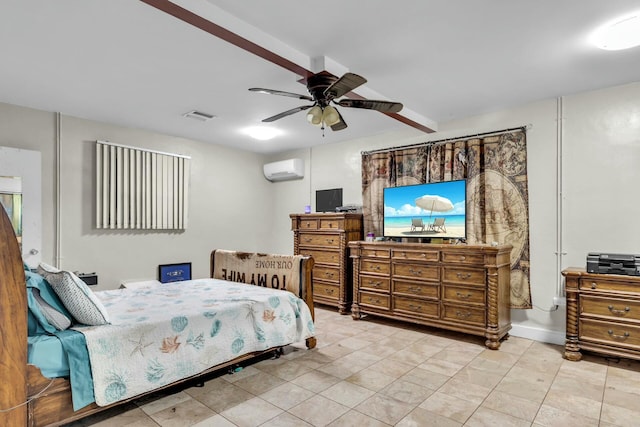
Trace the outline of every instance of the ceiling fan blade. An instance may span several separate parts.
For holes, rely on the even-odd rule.
[[[402,110],[403,106],[401,103],[388,101],[374,100],[369,100],[365,99],[361,100],[357,99],[346,99],[338,101],[337,104],[343,107],[359,108],[364,109],[369,109],[374,110],[385,113],[397,113]]]
[[[285,117],[291,115],[300,111],[303,111],[312,107],[314,105],[304,105],[306,106],[301,106],[291,109],[270,117],[262,120],[262,122],[272,122]]]
[[[330,100],[334,98],[338,98],[367,82],[365,78],[353,73],[345,73],[345,74],[328,87],[324,92],[325,96]]]
[[[313,98],[307,95],[304,95],[288,92],[276,90],[261,88],[249,88],[249,91],[251,91],[268,94],[283,96],[291,97],[306,100],[313,101]]]
[[[337,109],[336,111],[340,119],[340,121],[331,126],[332,131],[338,131],[347,128],[347,124],[346,123],[341,115]]]

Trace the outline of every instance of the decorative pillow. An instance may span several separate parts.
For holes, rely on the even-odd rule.
[[[67,329],[71,323],[71,315],[64,306],[43,276],[29,270],[25,270],[26,285],[27,289],[28,312],[29,326],[28,330],[30,336],[46,333],[53,333],[57,330]]]
[[[108,313],[103,305],[83,281],[71,272],[58,270],[59,269],[43,263],[38,266],[38,273],[42,274],[50,284],[64,305],[75,319],[80,323],[87,325],[101,325],[109,323]]]

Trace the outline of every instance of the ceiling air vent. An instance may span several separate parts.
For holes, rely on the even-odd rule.
[[[215,116],[210,114],[194,110],[183,114],[184,117],[190,118],[201,121],[208,121],[214,118],[215,118]]]

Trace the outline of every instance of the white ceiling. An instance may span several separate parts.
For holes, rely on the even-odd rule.
[[[511,1],[489,0],[369,0],[365,1],[327,0],[312,3],[298,0],[177,0],[173,2],[313,72],[312,60],[324,58],[326,68],[338,76],[348,70],[368,78],[368,83],[354,92],[362,96],[402,102],[405,108],[400,114],[436,129],[436,123],[507,108],[537,100],[638,81],[640,70],[640,46],[626,51],[601,51],[589,45],[589,36],[598,25],[639,8],[637,0],[561,0]],[[249,92],[249,87],[261,87],[306,94],[295,73],[235,46],[143,2],[130,0],[2,0],[0,7],[0,102],[8,103],[172,135],[264,153],[343,141],[395,131],[421,132],[378,112],[343,108],[339,109],[349,127],[342,131],[321,130],[308,124],[302,112],[269,124],[284,133],[271,141],[256,141],[239,132],[244,127],[261,124],[262,119],[306,103],[297,99]],[[205,123],[181,116],[192,109],[218,116]]]

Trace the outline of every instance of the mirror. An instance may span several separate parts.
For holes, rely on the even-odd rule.
[[[12,177],[0,176],[0,202],[7,213],[13,225],[20,247],[22,247],[22,181],[21,177]]]

